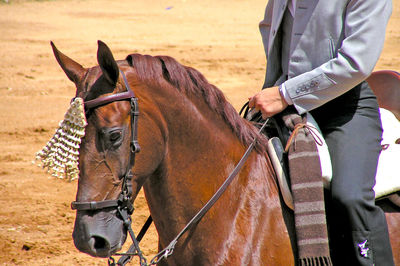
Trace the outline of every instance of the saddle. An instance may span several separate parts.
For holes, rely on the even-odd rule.
[[[384,129],[381,153],[376,176],[376,184],[374,188],[376,201],[388,199],[397,206],[400,207],[400,178],[398,178],[400,171],[400,165],[396,161],[400,156],[400,123],[392,113],[386,109],[380,108],[382,123]],[[291,134],[287,127],[279,119],[271,118],[263,133],[269,138],[267,149],[268,153],[277,176],[278,185],[285,203],[290,209],[294,209],[292,193],[290,187],[290,180],[288,168],[288,157],[284,149]],[[317,145],[321,166],[324,188],[329,190],[332,177],[332,167],[328,147],[316,122],[311,114],[307,113],[307,123],[310,127],[315,128],[314,132],[321,141],[320,145]],[[243,117],[253,123],[256,127],[262,124],[263,120],[260,113],[253,110],[249,110],[245,104],[240,112]]]
[[[310,125],[305,116],[300,116],[292,106],[276,116],[277,118],[268,119],[269,125],[264,132],[269,139],[268,152],[273,156],[269,156],[276,170],[281,193],[283,199],[286,204],[293,209],[294,215],[294,227],[296,234],[296,239],[298,250],[298,257],[299,265],[332,265],[329,253],[328,237],[325,213],[323,183],[321,176],[319,153],[314,141],[321,144],[321,138],[317,136],[313,125]],[[288,171],[286,165],[288,165],[290,176],[290,182],[286,179]],[[246,111],[247,119],[249,119],[249,115],[253,115],[253,111]],[[286,143],[285,149],[283,149],[282,143]],[[250,120],[258,119],[253,117]]]

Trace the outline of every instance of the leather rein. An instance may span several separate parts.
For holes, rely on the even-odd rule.
[[[202,219],[202,218],[222,195],[239,172],[249,156],[257,141],[256,136],[240,160],[231,173],[221,186],[205,205],[199,211],[170,243],[169,245],[152,258],[151,263],[147,265],[147,261],[139,247],[139,243],[153,220],[150,215],[140,231],[137,238],[136,238],[131,227],[131,216],[134,210],[132,202],[132,171],[135,161],[135,155],[141,150],[137,140],[138,116],[139,116],[138,101],[133,91],[130,87],[124,73],[120,71],[122,77],[127,91],[86,101],[84,104],[86,112],[97,107],[108,104],[112,102],[124,100],[129,100],[131,104],[131,127],[130,158],[128,168],[122,182],[122,189],[118,198],[114,200],[109,200],[85,202],[72,201],[71,206],[72,210],[85,211],[92,211],[101,210],[107,208],[116,208],[123,221],[124,225],[129,233],[133,243],[126,253],[118,253],[114,255],[122,256],[116,264],[114,258],[110,257],[108,260],[108,265],[124,265],[132,259],[132,256],[139,256],[141,266],[155,265],[165,258],[169,257],[173,253],[175,245],[185,232],[189,230]],[[260,134],[263,131],[269,120],[268,118],[263,124],[259,130]]]

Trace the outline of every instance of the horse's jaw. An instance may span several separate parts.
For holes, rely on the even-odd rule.
[[[105,258],[109,257],[121,249],[126,240],[127,234],[126,230],[121,219],[116,216],[116,211],[99,211],[95,212],[79,211],[77,213],[73,234],[74,246],[80,251],[95,257],[100,257]]]

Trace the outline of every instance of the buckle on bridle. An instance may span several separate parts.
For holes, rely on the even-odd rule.
[[[131,142],[131,152],[134,153],[139,153],[141,149],[141,148],[137,140],[135,140]]]

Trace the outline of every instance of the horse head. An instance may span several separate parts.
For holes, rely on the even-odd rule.
[[[140,86],[140,82],[133,77],[135,73],[125,60],[116,62],[110,50],[103,42],[99,41],[97,56],[99,67],[85,68],[62,53],[51,43],[55,57],[68,78],[76,84],[76,97],[84,98],[87,122],[86,131],[79,150],[79,166],[80,170],[76,200],[72,205],[77,211],[73,234],[74,244],[81,251],[97,257],[108,257],[120,249],[126,239],[127,231],[120,213],[121,203],[128,206],[131,210],[125,210],[129,215],[132,210],[131,206],[146,177],[154,171],[161,160],[157,155],[162,148],[163,141],[158,130],[149,127],[155,123],[143,123],[144,130],[152,132],[151,136],[143,134],[139,141],[147,146],[157,150],[147,149],[134,161],[133,157],[137,151],[135,136],[134,113],[132,101],[136,87]],[[132,90],[126,80],[125,75],[129,75],[131,82],[135,83]],[[134,163],[140,170],[132,175],[131,171]],[[124,191],[128,185],[130,191]]]

